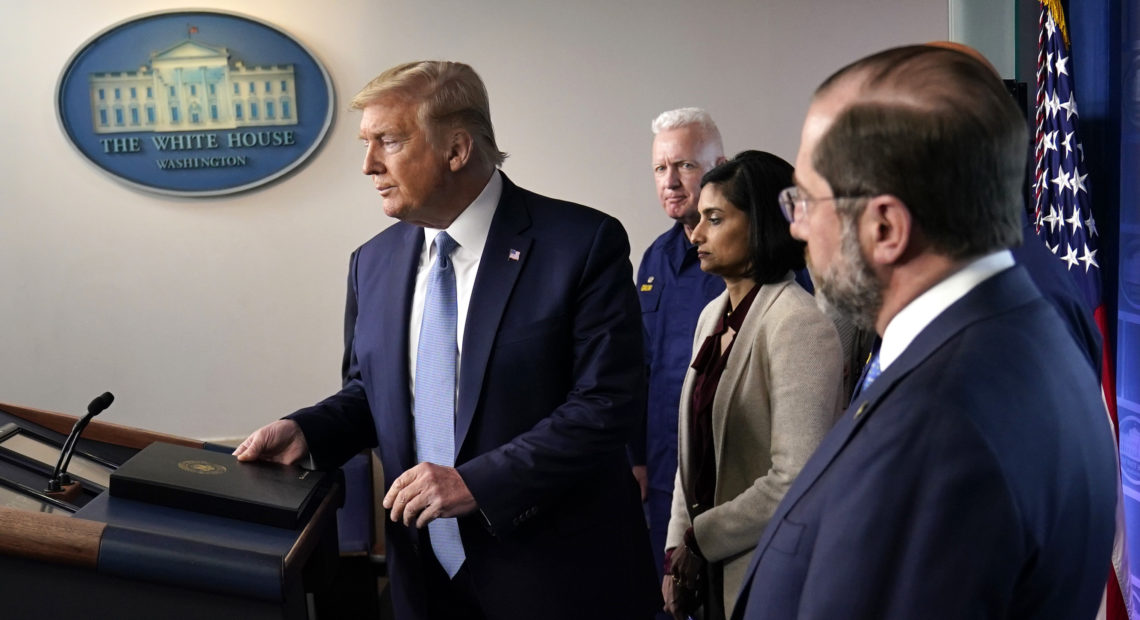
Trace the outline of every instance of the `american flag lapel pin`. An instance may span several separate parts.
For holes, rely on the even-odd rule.
[[[508,255],[508,259],[512,261],[519,261],[521,256],[521,252],[515,249],[511,249]]]

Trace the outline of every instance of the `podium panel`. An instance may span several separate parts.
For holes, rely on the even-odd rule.
[[[152,620],[156,618],[175,620],[193,620],[232,618],[256,620],[302,619],[309,618],[304,593],[298,593],[276,602],[196,590],[179,586],[126,579],[75,566],[27,560],[18,557],[0,556],[0,574],[5,575],[0,587],[4,600],[0,607],[3,617],[12,619],[75,618],[106,620]]]
[[[336,509],[343,503],[343,484],[336,480],[327,488],[309,519],[292,530],[110,496],[99,484],[82,480],[84,492],[60,501],[40,494],[47,479],[38,465],[0,453],[0,605],[0,618],[82,617],[87,618],[205,618],[216,617],[313,619],[307,593],[323,589],[336,569],[337,553]],[[93,458],[114,468],[154,441],[210,449],[204,443],[92,420],[78,446]],[[17,424],[21,430],[50,444],[60,445],[77,418],[0,403],[0,425]]]

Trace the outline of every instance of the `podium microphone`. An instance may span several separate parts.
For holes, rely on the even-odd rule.
[[[74,452],[77,441],[80,435],[89,423],[91,419],[106,409],[112,404],[114,397],[110,392],[106,392],[91,401],[87,409],[87,414],[78,420],[62,446],[60,458],[48,483],[47,493],[61,493],[63,485],[71,484],[71,479],[66,473],[66,469]]]

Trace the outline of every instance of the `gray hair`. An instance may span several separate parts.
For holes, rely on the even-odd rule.
[[[703,109],[694,107],[685,107],[663,112],[654,119],[651,124],[652,131],[655,135],[663,131],[694,125],[699,126],[709,137],[714,137],[719,141],[720,137],[719,130],[709,113]]]

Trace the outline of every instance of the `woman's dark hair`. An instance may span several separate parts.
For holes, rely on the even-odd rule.
[[[789,271],[803,269],[805,244],[791,237],[789,226],[778,203],[778,195],[784,189],[792,185],[794,168],[788,162],[770,153],[747,149],[730,160],[708,171],[701,179],[701,188],[710,183],[716,185],[726,200],[747,215],[749,222],[749,253],[751,260],[750,275],[759,285],[780,281]]]

